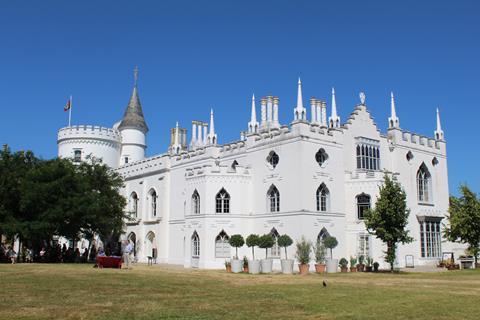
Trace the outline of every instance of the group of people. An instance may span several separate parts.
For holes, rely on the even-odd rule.
[[[17,257],[17,253],[14,249],[13,246],[8,246],[7,248],[6,244],[2,243],[0,247],[0,262],[8,262],[13,264],[16,263]]]

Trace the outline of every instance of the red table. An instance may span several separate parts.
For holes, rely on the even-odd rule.
[[[96,261],[99,268],[121,268],[122,263],[122,259],[121,257],[117,257],[111,256],[110,257],[106,256],[97,256]]]

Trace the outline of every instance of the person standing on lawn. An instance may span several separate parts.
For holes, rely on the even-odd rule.
[[[130,241],[126,240],[125,239],[125,244],[123,254],[123,260],[125,267],[125,268],[130,269],[131,267],[131,256],[130,256],[133,251],[133,245]]]

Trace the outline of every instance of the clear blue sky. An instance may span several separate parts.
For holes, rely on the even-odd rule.
[[[237,139],[249,120],[251,93],[259,97],[269,94],[280,96],[280,121],[287,124],[292,120],[298,75],[302,78],[305,102],[312,96],[329,100],[331,87],[335,86],[340,116],[345,120],[357,102],[359,91],[364,90],[367,96],[367,104],[381,130],[385,133],[389,108],[389,94],[392,89],[396,96],[397,110],[402,128],[430,136],[435,128],[435,108],[440,107],[448,151],[450,189],[454,194],[460,182],[467,182],[475,191],[480,192],[479,146],[480,114],[480,1],[69,1],[0,1],[0,109],[0,143],[7,143],[15,150],[28,149],[45,158],[56,157],[56,131],[67,124],[67,115],[62,108],[71,93],[74,98],[73,123],[109,126],[121,118],[132,90],[132,70],[137,64],[140,70],[139,91],[149,129],[148,155],[163,153],[168,145],[168,130],[177,122],[190,129],[191,119],[208,120],[210,106],[215,109],[216,129],[221,143]]]

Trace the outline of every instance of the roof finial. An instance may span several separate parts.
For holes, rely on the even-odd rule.
[[[301,80],[299,76],[298,82],[297,95],[297,104],[294,110],[294,119],[295,121],[302,120],[306,120],[306,110],[303,106],[302,86]]]
[[[437,127],[435,131],[434,130],[435,139],[438,140],[444,140],[444,133],[441,127],[440,117],[439,110],[437,107],[436,112],[436,117]]]
[[[396,114],[395,101],[393,92],[391,92],[391,117],[388,118],[389,126],[389,128],[399,128],[399,120]]]
[[[138,79],[138,75],[139,69],[138,71],[138,66],[135,66],[134,71],[134,84],[135,88],[137,85]]]
[[[331,110],[332,108],[331,115],[329,118],[329,127],[332,128],[339,128],[340,126],[340,118],[337,113],[337,109],[335,93],[335,90],[332,86],[332,105]]]

